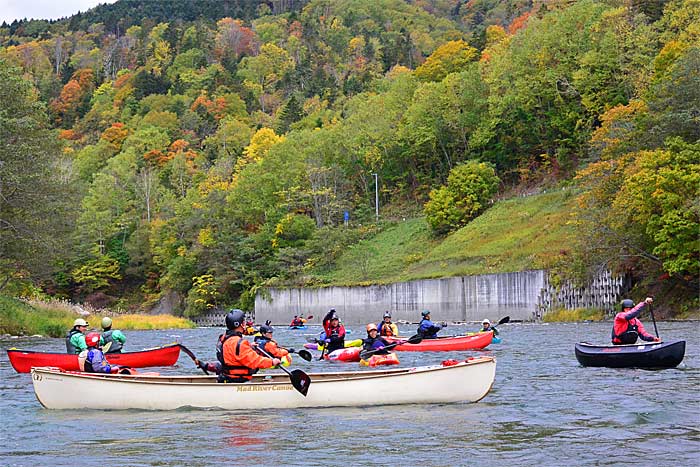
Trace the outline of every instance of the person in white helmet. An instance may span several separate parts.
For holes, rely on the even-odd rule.
[[[494,337],[498,336],[499,332],[496,328],[492,326],[490,320],[485,318],[482,322],[482,329],[478,332],[487,332],[492,331],[494,336]]]
[[[70,354],[78,354],[82,351],[87,349],[85,337],[89,324],[82,318],[76,318],[72,327],[68,332],[65,339],[67,351]]]

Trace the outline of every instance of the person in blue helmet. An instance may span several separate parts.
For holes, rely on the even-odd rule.
[[[447,326],[446,322],[440,323],[442,324],[437,324],[431,321],[430,310],[424,310],[421,314],[422,318],[420,322],[418,327],[417,334],[424,339],[433,339],[438,337],[437,334],[440,330]]]

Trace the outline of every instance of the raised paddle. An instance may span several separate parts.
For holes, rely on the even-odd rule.
[[[187,347],[180,343],[176,344],[181,348],[181,350],[187,354],[195,363],[205,374],[209,375],[209,372],[204,368],[198,365],[199,360],[197,358],[192,351],[187,348]]]
[[[280,370],[281,369],[289,375],[292,384],[294,388],[304,396],[306,397],[311,381],[310,377],[306,373],[301,370],[297,369],[290,371],[283,366],[279,366]],[[272,359],[274,357],[264,350],[260,348],[256,349],[266,356]]]
[[[398,341],[378,349],[368,350],[364,350],[360,352],[360,359],[365,360],[378,352],[388,350],[400,345],[408,343],[409,344],[416,344],[420,343],[423,339],[420,335],[413,335],[408,340]]]
[[[654,315],[651,303],[649,304],[649,308],[653,323],[657,339],[660,339],[658,331],[657,326]]]

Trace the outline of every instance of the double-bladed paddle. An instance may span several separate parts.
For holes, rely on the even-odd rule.
[[[381,348],[369,350],[364,350],[360,352],[360,358],[364,360],[378,352],[388,350],[400,345],[408,343],[409,344],[416,344],[420,343],[423,339],[420,335],[413,335],[409,339],[395,342]]]
[[[292,384],[294,388],[304,396],[306,396],[311,383],[311,379],[306,373],[299,369],[292,370],[291,372],[283,366],[279,366],[280,370],[281,369],[289,375]],[[269,358],[275,358],[264,350],[258,347],[258,351]]]

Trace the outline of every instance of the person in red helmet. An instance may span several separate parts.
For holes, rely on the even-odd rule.
[[[626,299],[621,302],[622,311],[616,314],[613,325],[612,336],[612,344],[616,345],[635,344],[638,338],[648,342],[656,341],[660,341],[660,339],[648,333],[641,322],[638,317],[645,308],[653,302],[653,298],[647,297],[646,299],[635,306],[634,302],[630,299]]]
[[[79,364],[82,371],[90,373],[116,373],[120,367],[116,365],[110,365],[99,347],[101,339],[100,333],[92,332],[85,335],[85,342],[88,347],[79,354]]]

